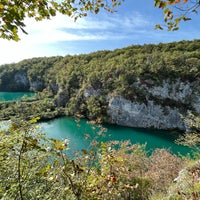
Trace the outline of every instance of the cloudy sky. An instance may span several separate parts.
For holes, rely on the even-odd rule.
[[[105,11],[101,11],[98,15],[90,15],[87,17],[79,19],[75,22],[66,16],[58,15],[50,20],[46,20],[41,22],[36,22],[30,19],[26,20],[26,30],[29,35],[21,34],[21,40],[17,42],[0,39],[1,54],[0,59],[0,64],[17,62],[27,58],[49,56],[66,55],[70,54],[71,55],[94,52],[100,50],[111,50],[137,44],[162,43],[174,41],[200,39],[200,30],[199,15],[192,14],[192,20],[181,24],[180,26],[180,30],[173,32],[154,30],[154,24],[163,23],[162,11],[157,8],[154,8],[153,0],[142,0],[138,1],[130,0],[126,0],[121,6],[117,8],[117,12],[111,14]]]

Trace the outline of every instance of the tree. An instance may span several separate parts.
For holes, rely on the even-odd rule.
[[[190,113],[189,113],[188,117],[184,119],[185,122],[187,126],[187,133],[185,135],[181,136],[177,139],[177,143],[179,144],[193,148],[197,153],[199,152],[198,156],[199,155],[200,157],[200,116],[195,116],[194,114]]]
[[[90,12],[96,14],[102,9],[104,9],[110,12],[113,12],[115,7],[120,5],[125,0],[61,0],[60,2],[53,0],[27,0],[23,1],[19,0],[2,0],[0,3],[0,38],[10,39],[17,41],[19,40],[19,30],[26,34],[24,21],[26,17],[33,18],[37,21],[45,19],[49,19],[59,13],[63,14],[67,16],[72,17],[76,20],[80,17],[87,16],[87,13]],[[187,15],[192,12],[196,13],[200,5],[200,0],[182,0],[184,1],[176,0],[154,0],[156,7],[163,9],[164,19],[169,30],[178,30],[178,28],[180,21],[186,21],[191,19]],[[179,16],[175,17],[174,16],[175,11],[174,8],[181,11]],[[159,23],[154,27],[157,29],[163,29]]]
[[[145,149],[145,145],[133,145],[127,141],[122,142],[112,141],[107,143],[99,142],[93,140],[89,149],[78,152],[72,158],[67,156],[68,144],[68,138],[62,141],[55,139],[47,138],[46,134],[42,134],[40,129],[38,130],[35,123],[40,118],[36,118],[29,121],[18,120],[10,122],[6,129],[0,129],[0,199],[8,200],[31,200],[35,199],[42,200],[52,199],[67,200],[109,200],[114,199],[118,200],[122,199],[147,200],[154,194],[160,191],[161,187],[163,191],[168,185],[178,174],[178,172],[181,168],[183,161],[175,155],[172,155],[165,150],[156,150],[149,158]],[[105,132],[104,128],[100,126],[99,136]],[[155,171],[161,164],[162,170]]]
[[[17,41],[19,40],[19,29],[26,34],[25,28],[24,30],[25,25],[24,21],[26,17],[33,18],[38,21],[45,19],[49,19],[59,13],[72,17],[76,20],[76,19],[80,17],[87,16],[88,11],[96,14],[103,8],[109,11],[109,12],[113,12],[114,7],[120,5],[123,0],[112,0],[106,1],[108,0],[63,0],[58,3],[58,1],[50,0],[27,0],[23,1],[19,0],[2,0],[0,3],[0,38],[10,39]]]
[[[192,19],[188,16],[192,13],[197,13],[197,11],[200,6],[200,0],[163,0],[154,0],[155,6],[161,9],[163,9],[164,20],[166,24],[169,31],[174,31],[179,29],[179,23],[182,21],[187,21]],[[159,24],[158,23],[155,27],[155,29],[161,29],[162,31],[163,27]],[[178,10],[179,12],[179,13],[177,12]]]

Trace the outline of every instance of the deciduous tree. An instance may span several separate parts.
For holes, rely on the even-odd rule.
[[[48,0],[24,0],[26,1],[18,0],[2,0],[0,3],[0,38],[11,39],[17,41],[19,40],[19,29],[26,34],[25,27],[25,23],[24,21],[26,17],[33,18],[37,21],[40,21],[44,19],[49,19],[59,13],[63,14],[70,17],[73,17],[75,20],[80,17],[87,16],[87,13],[90,12],[97,14],[101,9],[105,9],[109,11],[109,12],[113,12],[114,7],[120,5],[123,0],[108,0],[110,1],[104,0],[64,0],[60,1]]]
[[[155,7],[157,7],[161,9],[163,9],[164,20],[166,24],[169,31],[173,30],[178,30],[179,28],[179,23],[182,21],[186,21],[191,20],[190,15],[192,13],[197,13],[198,10],[200,6],[200,1],[198,0],[163,0],[154,0],[155,4]],[[164,27],[159,24],[158,23],[155,27],[155,29],[160,29],[162,30],[163,28]]]
[[[120,5],[125,0],[63,0],[59,1],[51,0],[27,0],[23,1],[19,0],[2,0],[0,3],[0,38],[10,39],[17,41],[19,40],[19,30],[25,33],[27,33],[25,29],[25,17],[33,18],[37,21],[40,21],[44,19],[49,19],[59,13],[63,14],[67,16],[72,17],[76,20],[80,17],[87,16],[88,12],[96,14],[102,9],[104,9],[110,12],[113,12],[115,7]],[[164,20],[169,30],[178,30],[180,21],[186,21],[192,19],[188,17],[188,14],[192,12],[196,13],[200,5],[200,1],[198,0],[192,1],[194,0],[154,0],[155,6],[163,10]],[[154,27],[157,29],[163,29],[159,23]],[[176,16],[177,11],[181,11],[179,15]]]

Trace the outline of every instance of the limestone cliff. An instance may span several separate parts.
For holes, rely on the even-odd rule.
[[[147,104],[143,103],[136,102],[132,102],[121,97],[116,97],[111,99],[110,98],[109,105],[109,112],[108,110],[111,120],[111,122],[114,123],[121,125],[133,127],[151,128],[162,129],[173,129],[177,128],[183,130],[185,129],[183,121],[181,118],[179,109],[177,108],[170,108],[169,106],[165,106],[157,105],[152,101],[147,101]]]
[[[135,83],[138,89],[142,91],[144,98],[143,100],[137,96],[132,97],[133,100],[129,100],[120,95],[114,95],[110,94],[104,97],[108,102],[107,112],[108,116],[109,122],[120,125],[134,127],[150,128],[163,129],[175,129],[186,130],[186,124],[184,123],[183,116],[187,116],[188,112],[193,112],[199,115],[200,113],[200,85],[198,81],[192,82],[184,82],[179,79],[172,81],[168,79],[162,81],[162,84],[158,85],[153,80],[147,80],[142,82],[138,79]],[[84,92],[84,97],[88,98],[92,96],[96,97],[101,96],[100,91],[96,91],[93,89],[86,89]]]
[[[182,81],[179,79],[172,80],[168,79],[163,80],[162,83],[158,83],[151,79],[141,80],[137,78],[133,85],[139,91],[129,99],[125,98],[122,94],[113,94],[111,90],[107,95],[101,93],[101,89],[96,90],[93,88],[86,88],[83,92],[84,98],[81,100],[85,101],[92,96],[95,98],[101,97],[107,101],[107,122],[125,126],[146,128],[165,129],[175,129],[186,130],[187,128],[182,116],[186,117],[189,111],[200,115],[200,84],[197,80],[192,82]],[[28,78],[27,74],[23,73],[14,73],[13,85],[28,91],[31,89],[37,91],[46,88],[53,91],[55,103],[58,107],[62,106],[63,107],[67,106],[71,95],[68,89],[56,83],[56,81],[46,86],[41,81],[37,80],[33,81]],[[82,88],[78,89],[82,91]]]
[[[166,80],[163,80],[162,85],[149,87],[146,83],[141,83],[139,80],[136,84],[143,89],[143,93],[145,93],[146,98],[145,102],[138,101],[136,96],[134,101],[128,100],[120,96],[113,97],[109,99],[108,114],[110,117],[110,122],[115,123],[121,125],[135,127],[153,128],[160,129],[176,129],[185,130],[186,126],[183,120],[182,116],[186,116],[189,111],[196,112],[199,116],[200,112],[200,85],[198,81],[190,83],[188,82],[183,82],[178,79],[170,82],[167,78]]]

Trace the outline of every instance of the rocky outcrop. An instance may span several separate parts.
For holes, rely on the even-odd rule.
[[[27,87],[28,85],[29,87],[29,81],[27,77],[27,74],[25,73],[19,73],[19,72],[14,75],[14,80],[16,83],[17,84],[21,84]]]
[[[139,80],[134,84],[143,91],[143,95],[145,95],[145,101],[139,101],[137,97],[134,97],[132,101],[128,100],[121,96],[116,96],[109,99],[108,112],[110,122],[116,124],[125,126],[136,127],[148,128],[165,129],[175,129],[186,130],[186,125],[182,117],[187,115],[188,111],[192,111],[200,115],[200,93],[199,82],[195,82],[191,83],[187,82],[183,82],[178,79],[174,81],[164,80],[161,85],[156,85],[152,80],[150,85],[148,80],[142,82]]]
[[[177,105],[183,104],[186,106],[190,107],[200,114],[200,83],[199,81],[191,82],[193,83],[188,82],[184,82],[179,79],[174,80],[176,81],[171,81],[168,79],[164,80],[163,80],[162,84],[158,86],[147,87],[147,85],[145,84],[140,84],[140,88],[141,87],[146,90],[146,92],[158,99],[164,100],[167,99],[177,102]]]
[[[100,96],[101,95],[101,91],[99,90],[95,90],[91,88],[88,88],[84,90],[83,94],[85,98],[89,98],[90,96],[94,96],[95,98]]]
[[[169,189],[168,194],[169,199],[176,199],[172,197],[179,197],[179,199],[199,199],[200,191],[199,189],[200,185],[200,160],[196,161],[198,162],[192,163],[191,163],[189,167],[182,169],[179,173],[177,178],[175,178],[173,183]],[[189,198],[190,197],[192,198]]]
[[[47,88],[48,90],[53,92],[54,95],[57,94],[57,93],[59,89],[58,84],[57,86],[56,81],[54,81],[48,85]]]
[[[44,85],[43,81],[30,81],[29,85],[30,83],[30,89],[28,90],[35,91],[42,91],[44,89]]]
[[[28,90],[30,86],[29,81],[27,77],[27,74],[25,73],[20,73],[18,72],[14,74],[13,83],[12,83],[13,85],[11,86],[11,90],[15,90],[17,91],[18,89],[22,91],[24,91]]]
[[[64,106],[68,103],[69,99],[69,97],[68,90],[64,88],[59,88],[58,92],[55,98],[55,104],[60,107]]]
[[[38,80],[30,80],[32,79],[28,76],[26,71],[20,71],[22,72],[16,71],[11,72],[13,73],[6,73],[1,77],[0,78],[0,91],[13,91],[11,92],[20,91],[24,92],[27,91],[42,91],[45,87],[44,81]]]
[[[129,100],[127,100],[122,97],[114,97],[116,98],[111,98],[109,102],[109,114],[111,122],[120,125],[134,127],[148,128],[165,129],[175,129],[177,128],[183,130],[185,129],[185,127],[178,108],[170,108],[169,106],[165,106],[157,105],[152,101],[148,101],[147,104],[143,103],[136,102],[132,102]]]

